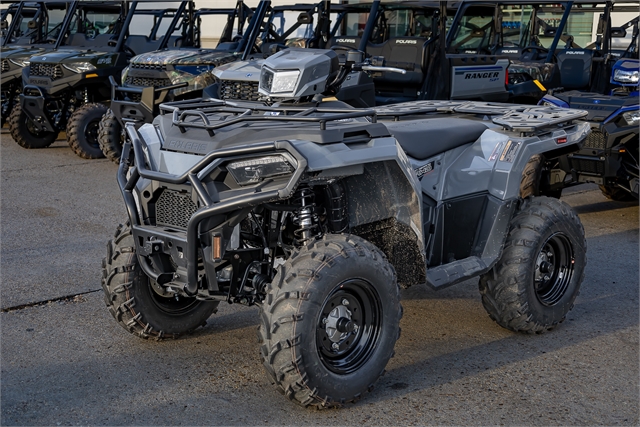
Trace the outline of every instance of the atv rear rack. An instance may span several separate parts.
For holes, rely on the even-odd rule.
[[[368,117],[372,123],[377,123],[377,116],[374,109],[362,109],[303,107],[292,105],[275,107],[249,102],[236,102],[214,99],[198,99],[194,100],[180,101],[160,105],[160,115],[172,113],[172,124],[178,127],[183,134],[189,128],[194,128],[207,130],[210,136],[214,136],[216,130],[232,125],[244,122],[274,121],[293,122],[318,123],[321,130],[326,130],[327,122],[338,121],[363,117]],[[222,115],[218,123],[213,124],[208,115]],[[196,118],[196,120],[187,120],[190,118]]]
[[[552,106],[537,106],[468,101],[416,101],[374,108],[379,118],[392,117],[394,121],[399,121],[403,117],[425,114],[442,113],[455,113],[472,114],[478,116],[487,116],[496,124],[502,126],[505,130],[524,133],[533,133],[556,125],[565,124],[587,117],[588,112],[581,110],[574,110]]]

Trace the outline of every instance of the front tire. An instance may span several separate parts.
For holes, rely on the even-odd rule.
[[[614,201],[630,201],[637,200],[631,193],[621,188],[615,186],[603,185],[598,185],[603,195],[608,199]]]
[[[54,132],[37,131],[30,120],[23,111],[19,103],[16,103],[13,107],[9,119],[9,127],[11,135],[15,142],[24,148],[33,149],[45,148],[51,145],[57,138],[58,134]]]
[[[394,345],[400,335],[399,322],[402,315],[395,272],[381,251],[370,243],[356,236],[328,235],[321,240],[313,242],[296,252],[280,267],[272,283],[268,285],[266,298],[261,309],[261,322],[259,333],[263,363],[267,372],[279,391],[293,401],[303,406],[328,407],[356,401],[372,389],[393,354]]]
[[[98,141],[104,156],[115,163],[119,163],[122,152],[122,149],[124,141],[122,127],[116,118],[112,110],[109,108],[100,121],[99,126]]]
[[[113,239],[107,243],[107,257],[103,260],[102,281],[106,304],[110,312],[120,325],[133,334],[145,339],[150,338],[158,340],[165,338],[176,338],[181,335],[192,331],[205,323],[218,306],[218,302],[209,302],[199,301],[194,298],[162,296],[155,291],[150,280],[140,268],[136,254],[134,239],[128,224],[119,226]]]
[[[549,197],[535,197],[524,201],[523,205],[511,221],[502,256],[492,270],[481,277],[479,285],[483,305],[491,318],[500,325],[513,331],[532,333],[542,333],[552,329],[564,320],[568,312],[572,309],[583,279],[586,262],[586,243],[583,226],[575,212],[565,203]]]
[[[98,103],[89,103],[81,106],[74,111],[69,119],[66,130],[69,146],[79,157],[87,159],[96,159],[105,157],[98,141],[98,133],[100,121],[108,109],[105,105]]]

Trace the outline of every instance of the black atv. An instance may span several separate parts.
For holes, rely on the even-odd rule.
[[[333,407],[358,400],[371,391],[393,353],[402,313],[398,286],[426,283],[438,290],[478,275],[482,302],[492,319],[507,329],[528,333],[543,333],[562,323],[578,295],[586,263],[586,241],[580,219],[569,206],[554,198],[532,197],[528,189],[537,176],[525,173],[531,157],[542,155],[552,158],[578,149],[590,128],[579,120],[587,112],[540,106],[520,106],[448,101],[424,101],[373,109],[354,109],[339,101],[322,101],[337,90],[352,70],[372,71],[359,52],[348,53],[342,66],[333,50],[287,49],[267,59],[262,69],[259,90],[273,105],[240,101],[194,100],[163,104],[153,124],[126,123],[127,138],[117,176],[129,218],[108,244],[101,277],[108,310],[124,329],[145,339],[174,338],[203,325],[221,301],[260,306],[260,357],[270,379],[284,396],[305,407]]]
[[[256,43],[249,40],[254,22],[262,22],[262,15],[268,11],[269,2],[263,2],[255,13],[240,0],[234,9],[196,9],[193,1],[183,3],[179,11],[182,16],[178,29],[180,48],[176,48],[174,40],[165,40],[156,51],[134,56],[122,73],[121,79],[111,81],[112,90],[110,108],[101,120],[98,140],[104,155],[118,164],[122,148],[122,120],[134,120],[141,123],[150,122],[158,112],[157,106],[162,102],[201,97],[204,88],[214,83],[211,70],[220,65],[237,60],[246,47]],[[210,23],[217,15],[226,21],[215,49],[202,49],[201,28],[203,20]]]
[[[169,28],[166,34],[160,35],[157,31],[166,19],[174,24],[175,9],[149,10],[137,10],[138,2],[92,2],[91,10],[79,8],[66,16],[68,32],[67,43],[76,49],[59,49],[54,52],[32,57],[30,65],[23,70],[23,92],[8,121],[12,136],[17,143],[26,148],[43,148],[53,143],[61,131],[66,130],[68,143],[75,153],[84,158],[103,157],[97,140],[99,120],[107,110],[106,102],[110,99],[109,76],[119,76],[131,57],[139,53],[155,50],[164,39],[172,36],[173,29]]]
[[[38,2],[36,3],[21,3],[12,5],[6,10],[2,20],[3,31],[2,48],[0,55],[1,63],[0,77],[1,99],[0,117],[2,126],[10,114],[13,106],[22,90],[22,69],[29,64],[30,57],[53,49],[62,33],[62,24],[68,8],[72,4],[67,2]],[[7,24],[9,16],[12,24]]]

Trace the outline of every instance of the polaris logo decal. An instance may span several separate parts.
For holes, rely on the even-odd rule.
[[[417,44],[417,40],[404,40],[400,39],[402,40],[396,40],[396,44]]]
[[[495,81],[499,76],[500,72],[487,72],[483,73],[466,73],[464,79],[491,79],[491,81]]]
[[[167,149],[179,151],[202,152],[206,152],[209,148],[207,143],[192,141],[169,140],[165,148]]]
[[[339,39],[336,39],[336,42],[339,43],[354,43],[357,41],[354,39],[350,39],[343,38]]]
[[[417,176],[420,181],[425,175],[426,175],[430,173],[434,170],[434,162],[432,161],[416,169],[415,170]]]
[[[583,51],[574,51],[568,50],[564,52],[569,55],[583,55],[586,53]]]
[[[40,79],[30,78],[29,80],[29,84],[34,85],[49,85],[50,83],[50,81],[46,79]]]
[[[517,50],[504,50],[500,53],[507,54],[516,54],[521,53]]]
[[[107,65],[112,63],[112,59],[111,57],[107,57],[105,58],[101,58],[97,60],[97,64],[99,65],[103,64]]]

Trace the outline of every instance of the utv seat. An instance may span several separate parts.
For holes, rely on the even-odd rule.
[[[475,142],[488,127],[484,123],[472,120],[452,118],[442,119],[427,119],[384,123],[389,131],[396,139],[405,152],[411,157],[418,160],[424,160],[438,154],[469,143]]]
[[[383,73],[382,76],[374,77],[374,82],[376,89],[376,104],[381,105],[409,101],[417,99],[426,73],[426,65],[428,58],[429,43],[427,38],[419,37],[399,37],[390,39],[379,45],[367,45],[367,53],[373,56],[383,56],[385,60],[385,66],[400,68],[406,70],[406,74],[387,72]]]
[[[157,40],[150,40],[147,36],[141,35],[131,35],[126,39],[125,45],[129,47],[135,54],[139,54],[153,51],[157,49],[161,43],[161,39]]]
[[[589,49],[568,49],[556,54],[560,73],[561,85],[566,89],[588,89],[591,81],[591,73],[594,51]]]
[[[505,47],[497,49],[495,55],[500,56],[505,56],[511,59],[520,60],[522,56],[522,49],[518,47]]]

